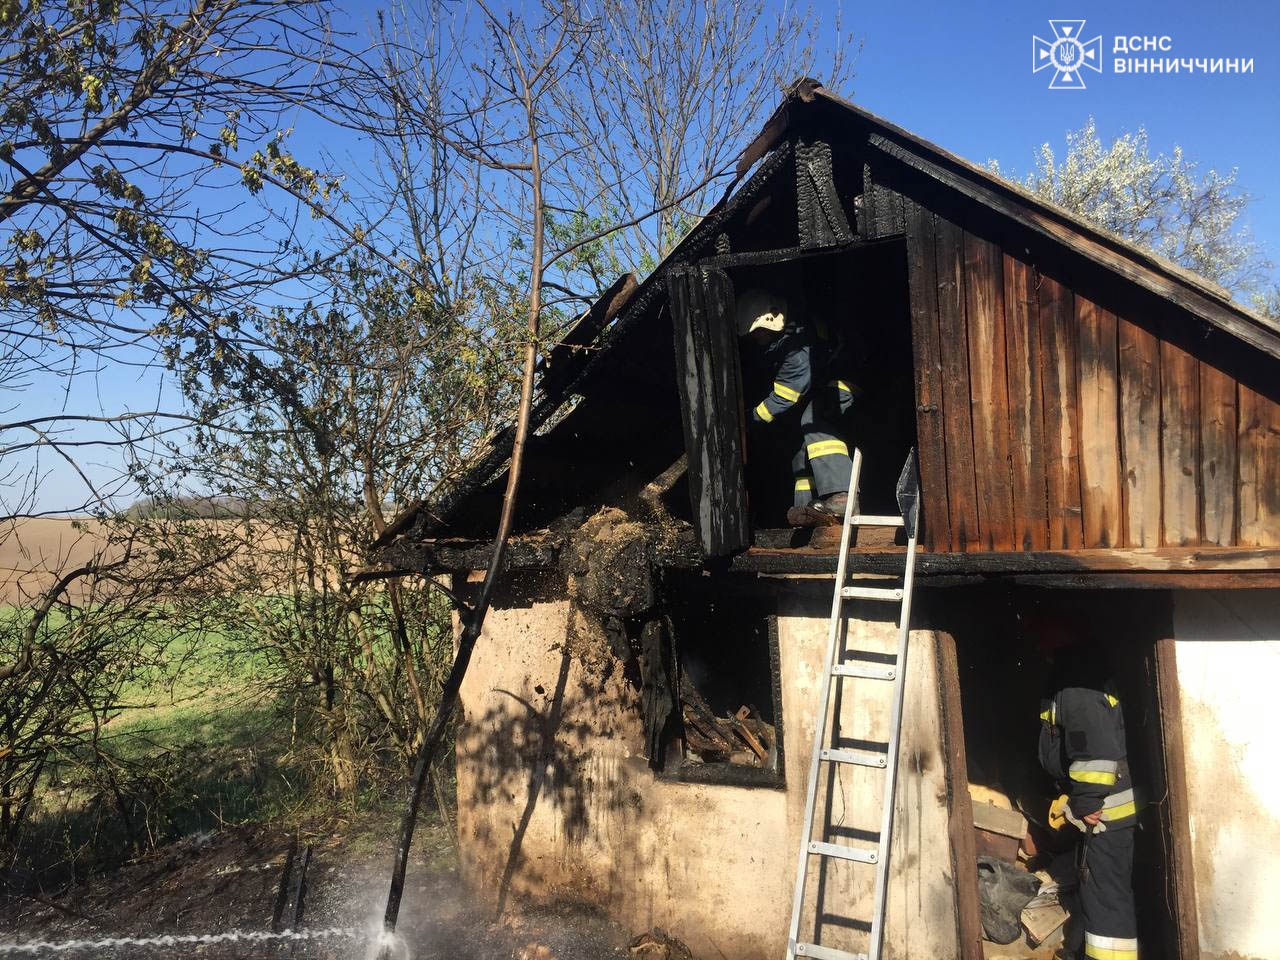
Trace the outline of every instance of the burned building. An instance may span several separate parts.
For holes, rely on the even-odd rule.
[[[886,957],[983,957],[977,874],[982,798],[998,794],[1035,823],[1049,788],[1036,775],[1035,739],[1044,665],[1033,626],[1048,616],[1107,644],[1125,705],[1130,757],[1147,802],[1136,857],[1141,935],[1149,956],[1203,960],[1275,956],[1280,920],[1268,907],[1280,885],[1280,819],[1273,802],[1280,752],[1269,724],[1271,685],[1280,673],[1280,328],[1240,307],[1219,287],[1102,231],[810,83],[798,84],[741,160],[738,183],[647,279],[619,281],[542,360],[519,517],[504,580],[464,684],[457,744],[460,841],[466,882],[486,898],[589,901],[632,926],[673,929],[702,956],[783,957],[838,548],[828,532],[783,529],[792,491],[788,452],[747,414],[768,386],[741,356],[732,318],[734,297],[747,283],[783,292],[791,309],[822,316],[851,343],[849,373],[863,392],[844,429],[863,454],[862,510],[891,514],[895,481],[909,450],[919,451],[920,535],[886,927]],[[487,562],[512,442],[504,434],[442,501],[403,517],[382,555],[388,569],[449,573],[465,598]],[[870,873],[824,862],[804,921],[812,941],[851,952],[865,949]],[[823,838],[873,835],[881,802],[873,777],[826,772],[818,793]],[[847,555],[851,571],[890,576],[903,571],[902,531],[861,536]],[[837,706],[842,736],[867,745],[886,741],[884,710],[851,692]],[[854,604],[845,644],[886,651],[895,633],[892,611]]]

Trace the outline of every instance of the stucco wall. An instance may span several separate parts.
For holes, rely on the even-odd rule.
[[[914,630],[909,651],[902,748],[897,786],[884,955],[895,960],[956,957],[959,943],[948,826],[934,633]],[[785,879],[788,918],[821,679],[822,662],[828,635],[829,582],[820,581],[807,590],[800,588],[782,597],[778,626],[787,751],[788,821]],[[831,842],[867,845],[862,832],[879,832],[884,774],[876,769],[826,764],[824,770],[838,781],[821,780],[819,823],[833,828]],[[841,738],[874,742],[888,741],[890,683],[848,680],[840,704]],[[865,921],[871,917],[874,870],[868,866],[841,861],[827,861],[822,912]],[[843,649],[889,653],[897,650],[896,608],[886,604],[846,605],[857,616],[849,620]],[[867,950],[866,935],[830,924],[822,932],[822,944],[855,952]],[[782,956],[785,936],[769,951],[772,957]],[[811,905],[819,891],[809,884]],[[811,934],[812,926],[801,929],[801,939]]]
[[[1192,591],[1176,594],[1174,624],[1178,679],[1180,684],[1201,948],[1205,960],[1237,960],[1280,957],[1280,791],[1280,743],[1276,720],[1277,684],[1280,680],[1280,591],[1250,590],[1246,591]]]
[[[684,938],[701,957],[776,958],[783,953],[789,916],[830,584],[802,585],[784,597],[778,624],[787,789],[683,784],[654,776],[640,754],[643,744],[638,696],[600,638],[560,599],[544,599],[492,610],[464,684],[458,746],[459,826],[465,879],[475,894],[495,904],[506,896],[595,902],[633,930],[662,927]],[[956,956],[955,916],[941,765],[932,633],[915,634],[909,672],[909,718],[899,790],[887,939],[890,958]],[[845,827],[875,829],[879,820],[878,773],[859,768],[860,787],[847,771],[833,792],[832,822]],[[868,917],[871,868],[841,863],[827,879],[825,911]],[[845,698],[845,728],[866,739],[884,738],[882,707]],[[893,624],[852,621],[851,633],[869,648],[892,643]],[[822,942],[848,949],[862,936],[828,926]]]

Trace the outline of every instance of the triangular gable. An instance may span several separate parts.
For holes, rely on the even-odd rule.
[[[709,255],[720,233],[772,183],[792,153],[794,136],[828,139],[840,152],[836,161],[858,186],[858,228],[863,238],[889,234],[904,238],[911,265],[912,317],[924,500],[924,543],[935,552],[1142,549],[1197,545],[1239,546],[1280,544],[1280,406],[1270,394],[1280,350],[1280,326],[1231,301],[1226,291],[1163,258],[1116,238],[976,166],[809,83],[797,85],[744,155],[739,177],[763,158],[751,179],[721,202],[630,295],[620,313],[556,377],[555,389],[538,395],[533,414],[533,428],[557,421],[572,395],[590,397],[608,378],[630,337],[652,339],[669,269]],[[402,517],[395,530],[419,537],[436,535],[484,489],[497,489],[509,460],[511,432],[499,436],[466,477],[429,508],[419,506]],[[956,215],[957,203],[1037,240],[1011,244]],[[1218,357],[1205,355],[1193,334],[1165,335],[1194,317],[1228,336],[1213,341]],[[1110,300],[1095,278],[1074,285],[1071,263],[1085,263],[1109,285],[1148,297],[1132,310],[1129,293]],[[949,209],[934,210],[924,192],[913,195],[907,181],[934,184],[933,193],[959,198]],[[897,170],[897,185],[862,179]],[[841,197],[853,220],[854,196]]]

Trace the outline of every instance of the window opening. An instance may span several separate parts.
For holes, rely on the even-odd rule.
[[[678,675],[677,688],[679,731],[670,747],[664,772],[678,779],[750,785],[780,786],[784,782],[776,621],[770,592],[761,592],[758,581],[752,578],[748,587],[732,578],[668,572],[666,605]]]

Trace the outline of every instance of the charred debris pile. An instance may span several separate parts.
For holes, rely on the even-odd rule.
[[[623,665],[626,678],[640,690],[648,759],[653,769],[683,777],[700,778],[696,767],[778,770],[779,741],[773,720],[773,701],[769,683],[756,682],[761,672],[754,661],[769,639],[750,619],[733,616],[740,605],[725,597],[718,578],[703,571],[681,570],[658,563],[683,533],[681,526],[653,518],[644,523],[615,508],[602,508],[569,535],[559,551],[558,566],[565,579],[568,597],[587,624],[606,639],[614,661]]]

